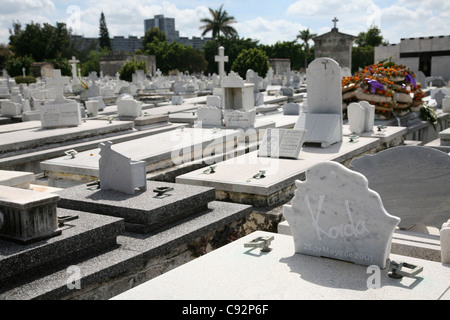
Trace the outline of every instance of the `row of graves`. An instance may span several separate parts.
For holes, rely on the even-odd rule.
[[[131,92],[115,94],[115,103],[85,117],[81,116],[80,101],[65,98],[63,81],[58,81],[56,98],[41,106],[41,120],[0,126],[0,177],[0,237],[1,277],[0,300],[56,299],[273,299],[356,298],[433,299],[444,298],[449,285],[448,237],[449,199],[447,189],[449,172],[448,153],[425,146],[404,146],[409,127],[379,124],[374,104],[360,102],[348,109],[348,123],[343,116],[342,70],[333,59],[319,58],[310,64],[306,76],[287,74],[284,83],[272,78],[269,83],[250,70],[245,80],[233,73],[220,73],[226,58],[220,50],[218,56],[220,84],[211,95],[189,98],[177,92],[168,103],[148,105]],[[431,192],[433,183],[443,187],[425,201],[411,193],[415,203],[398,204],[398,199],[408,200],[408,192],[426,189]],[[441,236],[412,233],[411,226],[422,223],[440,228]],[[372,172],[356,169],[358,159],[371,159],[382,166],[366,165]],[[404,167],[390,165],[387,159],[374,157],[395,150],[395,156],[386,156]],[[374,269],[374,284],[369,287],[367,267]],[[440,136],[443,146],[449,139],[444,130]],[[436,162],[419,169],[426,158]],[[397,180],[401,181],[408,189],[392,185]],[[242,289],[243,279],[252,284]],[[415,165],[405,162],[404,158],[415,160]],[[98,100],[90,106],[96,111]],[[89,99],[83,102],[87,112]],[[385,184],[390,187],[381,193]]]

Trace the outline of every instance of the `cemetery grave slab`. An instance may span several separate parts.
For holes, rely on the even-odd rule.
[[[168,131],[122,143],[118,143],[113,146],[114,150],[136,161],[145,161],[147,164],[147,172],[169,167],[178,164],[190,162],[193,158],[197,160],[208,156],[212,153],[218,154],[222,154],[225,149],[233,149],[237,143],[236,139],[239,135],[239,132],[234,130],[220,130],[214,131],[210,129],[192,128],[179,127],[177,130]],[[72,180],[88,181],[94,177],[99,177],[99,148],[93,149],[78,153],[75,158],[65,156],[52,159],[41,162],[41,169],[51,178],[60,178]]]
[[[0,170],[0,185],[12,187],[18,187],[26,189],[30,188],[30,183],[34,181],[35,180],[35,176],[33,173],[29,172],[10,171],[6,170]]]
[[[396,262],[406,262],[410,264],[423,267],[423,271],[414,277],[410,278],[395,279],[388,276],[389,268],[379,270],[379,287],[368,289],[373,271],[365,266],[337,260],[300,254],[295,254],[294,239],[290,236],[257,231],[178,268],[170,271],[122,294],[116,296],[111,300],[281,300],[440,300],[450,287],[450,268],[434,262],[391,254],[389,259]],[[258,248],[244,246],[257,238],[273,237],[269,247],[271,252],[263,252]]]
[[[63,263],[71,260],[78,256],[84,256],[96,253],[109,248],[116,246],[116,238],[125,231],[123,219],[112,217],[91,214],[72,210],[58,209],[58,217],[68,220],[60,228],[61,234],[55,237],[28,245],[17,244],[4,240],[0,240],[0,267],[2,271],[0,274],[0,280],[5,281],[9,278],[14,278],[17,282],[17,276],[26,272],[30,273],[37,268],[44,268],[59,263]],[[71,221],[66,217],[73,217]]]
[[[295,184],[295,180],[303,180],[306,169],[321,161],[334,161],[343,163],[363,154],[371,152],[378,147],[380,143],[379,139],[373,138],[361,138],[351,143],[348,138],[341,142],[324,149],[310,146],[303,147],[297,160],[258,157],[258,150],[225,161],[217,164],[214,174],[204,174],[204,169],[194,171],[177,177],[175,182],[216,188],[216,196],[218,200],[230,199],[234,202],[250,204],[259,207],[276,205],[290,198],[293,193],[292,188]],[[257,176],[262,170],[266,173],[262,178]]]
[[[385,150],[374,155],[367,155],[353,160],[350,165],[352,169],[363,174],[369,181],[369,187],[379,193],[388,212],[393,215],[402,218],[399,227],[407,230],[417,224],[438,228],[450,218],[450,199],[448,195],[450,180],[450,158],[447,154],[433,148],[410,146],[402,146]]]
[[[179,266],[186,258],[186,244],[197,241],[212,234],[221,234],[225,227],[237,223],[242,223],[251,212],[251,206],[213,201],[203,213],[183,220],[162,230],[143,235],[126,232],[117,237],[117,246],[110,250],[93,255],[88,259],[84,258],[73,262],[80,272],[79,284],[80,288],[75,290],[68,287],[68,277],[74,274],[65,266],[40,277],[19,283],[5,291],[0,292],[0,300],[27,300],[34,299],[57,300],[65,299],[98,300],[108,299],[127,290],[132,286],[142,283],[162,273],[164,269],[160,270],[162,265],[169,263],[171,268]],[[123,221],[122,219],[84,213],[99,218],[103,217]],[[178,259],[174,259],[173,254],[181,255]]]
[[[88,121],[77,127],[57,128],[51,129],[31,128],[27,130],[21,130],[19,135],[17,132],[8,132],[2,133],[2,140],[0,143],[0,155],[9,152],[22,152],[26,150],[39,148],[44,149],[49,149],[58,143],[62,143],[66,144],[73,143],[78,140],[101,136],[115,132],[126,132],[132,130],[133,122],[120,122],[114,121],[111,123],[99,120],[94,120]]]
[[[116,191],[107,191],[85,185],[80,185],[57,192],[61,198],[58,204],[59,207],[69,209],[124,218],[128,230],[133,230],[140,233],[146,233],[157,229],[163,226],[177,221],[190,216],[207,209],[208,203],[215,200],[215,194],[213,188],[199,187],[195,187],[187,185],[147,181],[147,191],[136,191],[136,195],[131,195]],[[164,193],[159,191],[163,191],[165,187],[169,191]]]

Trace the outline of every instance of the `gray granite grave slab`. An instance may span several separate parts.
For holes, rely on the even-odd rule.
[[[152,231],[190,216],[207,209],[208,202],[215,201],[215,196],[214,189],[205,187],[197,187],[186,185],[151,181],[147,181],[147,191],[137,191],[135,195],[130,195],[115,191],[106,191],[84,185],[73,187],[57,192],[60,197],[58,207],[62,208],[107,215],[124,218],[128,230],[144,233]],[[174,188],[161,196],[153,190],[161,188]]]
[[[77,299],[77,294],[85,294],[89,290],[94,289],[92,296],[98,299],[106,299],[123,292],[132,285],[127,277],[132,270],[145,272],[145,267],[149,260],[163,256],[190,242],[210,233],[219,230],[232,223],[246,218],[252,211],[251,206],[214,201],[209,203],[208,210],[197,216],[183,220],[169,228],[156,233],[141,235],[126,232],[117,238],[118,246],[111,250],[97,254],[88,259],[84,258],[73,262],[80,269],[80,290],[74,290],[67,287],[67,282],[69,274],[67,268],[69,264],[60,264],[54,265],[51,271],[34,277],[23,283],[18,283],[5,291],[0,291],[0,300],[27,300],[34,299],[57,300],[72,298]],[[142,282],[150,278],[143,278],[144,273],[140,274],[132,279]],[[126,286],[115,285],[114,280],[124,281]],[[100,215],[92,215],[100,218]]]
[[[234,148],[236,140],[240,133],[234,130],[226,129],[215,131],[208,129],[178,127],[177,130],[163,132],[156,134],[132,140],[125,143],[118,143],[113,146],[114,150],[136,161],[145,161],[147,164],[147,172],[153,171],[157,169],[170,167],[174,165],[191,161],[193,157],[198,160],[208,156],[213,150],[217,154],[223,153],[224,148]],[[93,148],[93,149],[78,153],[75,158],[65,156],[59,157],[41,162],[41,169],[51,176],[60,177],[71,179],[69,175],[74,175],[76,179],[81,180],[77,177],[99,177],[99,148]]]
[[[293,238],[289,236],[258,231],[232,243],[145,283],[122,294],[115,296],[112,300],[257,300],[265,301],[278,300],[440,300],[450,287],[450,269],[439,263],[391,254],[390,258],[394,261],[406,261],[413,265],[421,265],[424,271],[412,278],[393,279],[388,276],[389,269],[379,270],[379,286],[368,288],[375,270],[363,266],[337,260],[311,256],[295,253]],[[270,247],[271,252],[262,252],[257,248],[248,248],[243,245],[261,237],[273,237]]]
[[[202,169],[178,176],[175,182],[186,184],[211,187],[215,188],[218,201],[223,198],[242,203],[251,204],[255,206],[264,206],[276,204],[292,195],[288,189],[295,185],[295,180],[303,179],[306,170],[313,165],[322,161],[334,161],[342,163],[379,147],[380,140],[375,138],[361,138],[355,142],[351,142],[347,139],[340,143],[335,144],[326,149],[304,146],[297,160],[285,159],[277,159],[258,157],[258,151],[254,151],[216,164],[215,174],[204,174]],[[263,170],[264,177],[253,178]]]
[[[91,254],[116,245],[116,238],[125,231],[123,219],[63,209],[58,209],[58,217],[75,217],[75,219],[66,222],[60,227],[61,235],[29,245],[24,245],[12,243],[4,240],[0,240],[0,268],[2,271],[0,274],[0,280],[5,281],[5,279],[27,272],[32,272],[36,268],[46,266],[53,263],[60,263],[64,261],[69,261],[77,256]]]
[[[450,199],[448,191],[450,187],[450,157],[445,153],[431,148],[416,146],[401,146],[382,151],[374,155],[367,155],[352,161],[351,166],[354,170],[363,174],[369,181],[369,187],[380,194],[386,210],[391,214],[401,218],[399,228],[406,229],[418,224],[440,228],[450,217]]]

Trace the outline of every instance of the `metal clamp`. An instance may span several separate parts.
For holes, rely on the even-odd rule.
[[[205,174],[211,174],[215,173],[216,166],[210,166],[210,167],[202,172]]]
[[[58,227],[60,227],[60,228],[64,226],[64,222],[65,223],[69,221],[75,220],[79,218],[77,215],[73,215],[75,216],[58,216],[57,219],[58,223]]]
[[[267,236],[263,237],[259,237],[248,243],[246,243],[245,242],[244,247],[257,248],[261,248],[261,252],[269,252],[273,249],[269,248],[269,247],[274,239],[274,237],[272,236]]]
[[[265,175],[266,171],[264,170],[260,170],[259,173],[253,176],[254,179],[260,179],[265,178]]]
[[[71,157],[73,160],[78,152],[76,150],[72,149],[72,150],[65,151],[65,154],[69,156],[71,156]]]
[[[360,137],[357,135],[350,135],[349,138],[350,139],[349,142],[356,142]]]
[[[410,264],[404,262],[398,263],[394,261],[391,261],[390,266],[390,271],[388,275],[390,278],[399,279],[406,277],[412,278],[419,274],[419,273],[423,271],[423,267]],[[407,269],[409,270],[405,270],[405,268]]]
[[[155,196],[161,196],[170,191],[172,191],[175,189],[172,187],[158,187],[152,191],[158,194]]]
[[[101,185],[100,184],[100,180],[96,180],[98,181],[91,182],[86,185],[89,187],[91,187],[96,186],[98,190],[99,188],[100,190]]]

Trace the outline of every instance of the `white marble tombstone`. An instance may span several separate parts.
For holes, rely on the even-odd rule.
[[[133,97],[126,95],[128,96],[123,97],[122,99],[118,100],[117,105],[118,116],[121,117],[127,117],[136,118],[141,116],[142,114],[142,101],[137,101],[132,98]]]
[[[202,125],[209,126],[213,126],[222,127],[223,125],[223,116],[222,109],[214,106],[207,106],[205,107],[201,107],[197,109],[197,121],[202,123]]]
[[[445,113],[450,113],[450,97],[448,94],[442,101],[442,111]]]
[[[294,240],[296,253],[333,258],[367,266],[375,265],[383,269],[387,267],[387,262],[390,253],[393,233],[400,219],[389,214],[385,209],[379,194],[369,189],[367,180],[362,174],[355,172],[336,162],[327,161],[317,164],[306,171],[306,181],[297,180],[295,195],[292,201],[292,205],[285,205],[283,209],[284,215],[290,226]]]
[[[341,70],[337,62],[329,58],[318,58],[311,63],[307,70],[307,75],[308,83],[307,87],[308,113],[302,113],[299,118],[298,122],[294,128],[307,130],[308,134],[306,139],[306,143],[316,143],[320,144],[322,148],[326,148],[335,143],[341,142],[343,138],[342,99],[341,74]]]
[[[5,117],[13,117],[21,115],[22,111],[22,104],[7,100],[5,100],[0,102],[0,114]]]
[[[348,120],[350,131],[355,134],[360,134],[364,132],[365,131],[365,127],[366,113],[364,108],[358,103],[352,103],[347,107],[348,113]]]
[[[443,223],[442,227],[440,231],[441,255],[441,260],[443,264],[450,264],[450,220],[446,221],[448,222]]]
[[[101,158],[99,160],[100,184],[101,190],[108,191],[117,191],[128,194],[133,195],[135,194],[137,188],[142,191],[147,191],[146,174],[146,165],[145,161],[133,161],[129,158],[111,149],[113,143],[109,141],[108,142],[99,144]]]
[[[98,116],[99,106],[99,101],[95,100],[87,100],[89,101],[85,101],[85,106],[87,113],[94,117]]]
[[[53,71],[53,78],[47,79],[47,83],[55,87],[55,99],[52,101],[40,106],[42,128],[50,128],[78,126],[82,124],[81,115],[81,111],[79,105],[75,100],[65,99],[63,93],[63,89],[70,81],[68,77],[61,77],[61,70],[57,69]]]
[[[300,115],[301,109],[299,104],[297,103],[287,103],[283,105],[283,114],[286,115]]]
[[[293,159],[298,159],[301,150],[306,136],[306,131],[302,130],[280,129],[268,128],[265,133],[262,141],[258,151],[258,157],[282,158]]]
[[[206,105],[207,107],[211,107],[222,108],[223,106],[222,98],[219,96],[207,96],[206,99]]]
[[[365,110],[365,123],[364,132],[369,132],[373,131],[373,129],[375,121],[375,106],[366,101],[360,101],[359,103]]]
[[[177,96],[172,96],[172,97],[171,101],[172,105],[182,105],[184,103],[184,99],[183,96],[181,96],[175,95]]]

